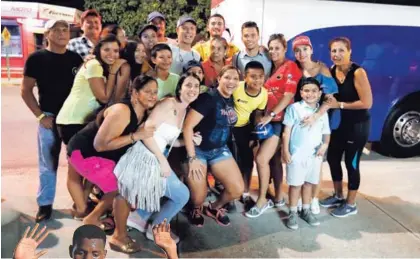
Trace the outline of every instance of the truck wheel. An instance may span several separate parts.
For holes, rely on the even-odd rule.
[[[401,158],[412,157],[420,154],[420,105],[411,101],[397,106],[389,115],[384,127],[380,144],[382,151],[394,157]]]

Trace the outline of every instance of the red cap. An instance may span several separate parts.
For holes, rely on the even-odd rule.
[[[312,49],[312,45],[309,37],[305,36],[301,35],[303,36],[299,36],[294,39],[292,45],[293,50],[295,50],[295,48],[301,45],[306,45],[311,47]]]

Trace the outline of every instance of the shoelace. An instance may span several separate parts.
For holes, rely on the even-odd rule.
[[[219,216],[224,217],[227,210],[223,208],[218,208],[220,209],[217,209],[216,217],[219,218]]]

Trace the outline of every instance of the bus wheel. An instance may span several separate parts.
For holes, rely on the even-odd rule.
[[[394,157],[402,158],[420,155],[420,105],[410,101],[410,102],[399,105],[389,115],[384,128],[380,144],[382,151]]]

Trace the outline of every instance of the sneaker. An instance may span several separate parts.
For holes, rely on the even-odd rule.
[[[228,203],[223,206],[223,208],[227,210],[228,213],[233,213],[237,212],[237,208],[235,202],[236,201],[232,201]]]
[[[147,226],[148,225],[146,221],[143,220],[137,212],[138,211],[134,211],[130,212],[128,217],[127,220],[127,227],[131,229],[135,229],[141,232],[142,233],[146,232]]]
[[[346,217],[350,215],[354,215],[357,214],[357,205],[351,206],[347,203],[346,202],[342,203],[343,204],[332,211],[331,210],[331,215],[341,218]]]
[[[318,215],[320,213],[320,209],[319,202],[318,198],[313,198],[311,203],[310,206],[311,211],[314,215]]]
[[[244,204],[244,209],[245,211],[249,211],[255,204],[255,203],[252,199],[250,195],[243,195],[242,197],[241,195],[240,202]]]
[[[320,223],[316,217],[314,215],[310,209],[304,209],[301,214],[301,218],[305,221],[310,225],[312,226],[316,226],[320,225]]]
[[[278,208],[284,206],[286,203],[284,198],[279,201],[273,201],[273,203],[274,207]]]
[[[339,206],[343,203],[344,199],[345,198],[338,198],[335,194],[323,200],[319,201],[320,206],[327,208],[333,207],[335,206]]]
[[[191,223],[192,224],[198,227],[202,227],[204,223],[204,219],[202,211],[204,209],[201,207],[197,207],[192,209],[189,214],[189,219]]]
[[[298,213],[296,212],[290,212],[288,219],[287,218],[286,226],[291,229],[296,230],[298,229]]]
[[[154,241],[153,230],[151,225],[148,226],[150,227],[148,227],[146,232],[146,236],[149,240]],[[170,235],[171,237],[175,242],[177,245],[180,241],[180,238],[174,233],[172,231],[172,229]]]
[[[36,215],[35,221],[38,223],[42,221],[50,219],[52,214],[52,205],[47,205],[43,206],[40,206],[38,211]]]
[[[218,224],[222,226],[226,226],[230,225],[230,220],[228,216],[226,214],[225,216],[226,210],[227,209],[222,208],[216,209],[212,209],[211,207],[211,203],[209,203],[205,210],[207,216],[208,216],[214,219]]]
[[[249,218],[254,218],[258,217],[264,213],[267,209],[275,207],[274,206],[274,204],[272,200],[268,200],[266,204],[261,208],[260,208],[256,205],[252,207],[249,211],[245,213],[245,216]]]

